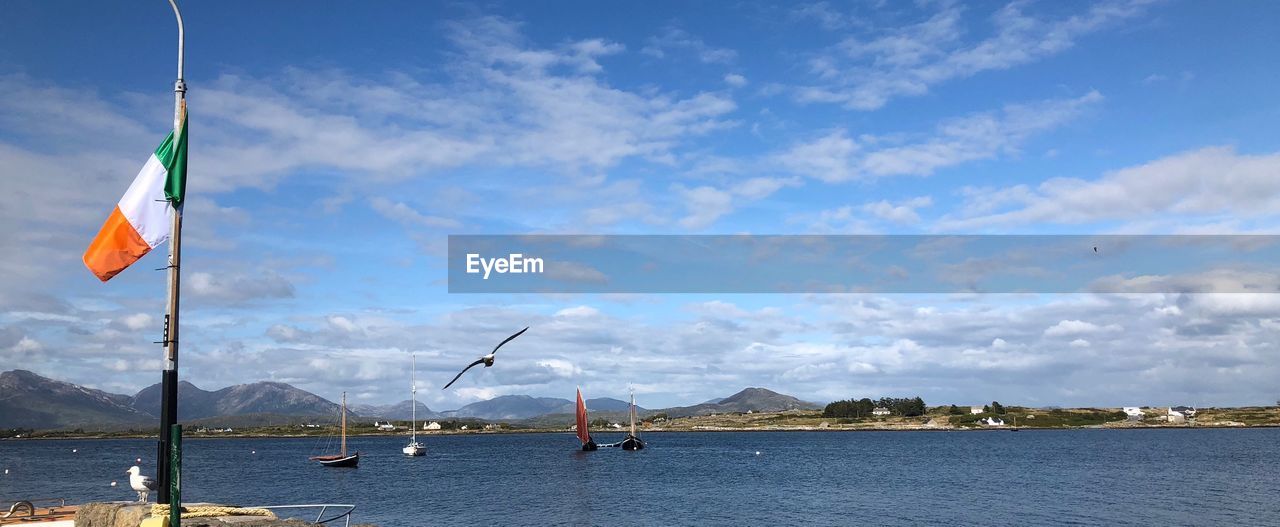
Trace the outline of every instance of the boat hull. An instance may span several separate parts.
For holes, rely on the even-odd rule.
[[[419,443],[412,443],[402,448],[402,453],[408,457],[413,457],[424,456],[427,448]]]
[[[620,447],[624,450],[634,451],[643,449],[645,446],[645,442],[634,436],[629,436],[621,442]]]
[[[359,460],[359,452],[346,456],[337,455],[325,456],[316,456],[309,459],[317,462],[326,467],[357,467]]]
[[[599,446],[592,440],[588,440],[587,442],[582,444],[582,451],[594,451],[598,450]]]

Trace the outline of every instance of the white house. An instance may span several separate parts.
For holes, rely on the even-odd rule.
[[[437,422],[432,421],[432,422],[423,425],[423,430],[441,430],[441,425]]]
[[[972,415],[973,414],[980,414],[984,412],[984,407],[982,406],[971,406],[970,410]]]
[[[889,409],[881,407],[877,407],[872,410],[872,415],[879,417],[891,415],[891,411]]]
[[[1128,420],[1133,421],[1139,421],[1143,419],[1144,415],[1140,407],[1123,407],[1123,410],[1126,415]]]
[[[380,423],[375,421],[374,425],[378,430],[383,431],[393,431],[396,427],[389,421],[385,423]]]
[[[1195,419],[1196,411],[1193,407],[1179,406],[1168,408],[1167,414],[1166,418],[1168,422],[1175,423],[1185,423],[1189,419]]]
[[[979,422],[987,426],[1004,426],[1005,422],[1001,419],[993,416],[980,420]]]

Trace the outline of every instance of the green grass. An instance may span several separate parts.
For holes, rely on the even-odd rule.
[[[1126,420],[1125,414],[1120,411],[1108,411],[1095,409],[1032,411],[1018,409],[1018,411],[1009,411],[1002,415],[990,413],[959,415],[950,416],[949,421],[952,425],[970,427],[983,427],[978,421],[991,417],[1002,419],[1007,427],[1013,427],[1016,419],[1017,428],[1058,428],[1096,426],[1109,422]],[[1034,418],[1027,417],[1034,414]]]

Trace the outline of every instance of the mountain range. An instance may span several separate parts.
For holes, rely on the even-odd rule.
[[[147,387],[132,396],[110,393],[44,377],[24,369],[0,373],[0,428],[29,428],[38,429],[107,426],[115,428],[154,425],[159,416],[160,384]],[[215,425],[231,423],[241,426],[303,422],[305,418],[335,416],[340,406],[307,391],[279,382],[257,382],[208,391],[184,381],[179,383],[179,419],[186,423]],[[563,416],[574,414],[575,403],[568,399],[522,395],[505,395],[446,411],[433,411],[421,402],[417,403],[418,419],[474,418],[484,420],[529,420],[546,416]],[[760,412],[819,408],[814,404],[761,388],[748,388],[732,396],[692,406],[653,410],[636,407],[641,415],[665,413],[672,417],[748,411]],[[359,405],[348,408],[354,417],[371,420],[409,420],[410,400],[388,405]],[[595,398],[584,401],[593,416],[614,416],[624,414],[628,406],[626,401],[610,398]]]

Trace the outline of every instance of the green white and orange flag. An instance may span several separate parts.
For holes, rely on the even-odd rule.
[[[99,279],[105,282],[135,262],[152,249],[167,241],[171,233],[171,210],[183,202],[187,161],[187,119],[184,105],[178,129],[170,133],[150,157],[124,195],[120,200],[82,257],[84,263]]]

